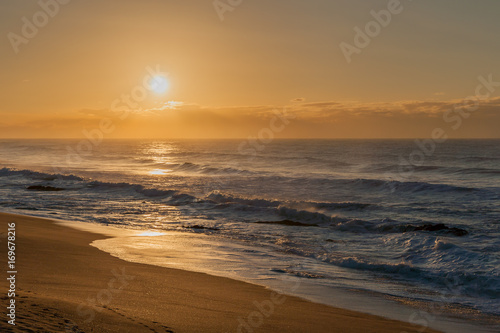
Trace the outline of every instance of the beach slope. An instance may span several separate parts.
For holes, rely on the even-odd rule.
[[[296,297],[280,295],[262,287],[229,279],[198,273],[128,262],[116,258],[89,245],[93,240],[107,238],[102,235],[77,230],[56,224],[49,220],[9,214],[0,214],[1,249],[0,264],[7,275],[7,235],[8,223],[16,223],[16,326],[9,325],[5,310],[0,325],[1,332],[206,332],[415,332],[417,327],[406,323],[309,302]],[[1,287],[4,292],[0,297],[4,310],[10,300],[7,296],[8,280],[2,279]]]

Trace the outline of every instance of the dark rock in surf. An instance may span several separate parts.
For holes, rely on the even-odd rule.
[[[468,231],[460,228],[452,227],[451,228],[442,223],[438,224],[432,224],[428,223],[430,224],[418,225],[419,226],[409,225],[405,226],[403,232],[419,231],[442,232],[452,234],[456,236],[464,236],[468,234]]]
[[[36,191],[62,191],[66,189],[62,188],[59,188],[50,186],[34,185],[32,186],[27,187],[27,190]]]
[[[219,230],[218,228],[208,227],[207,227],[200,225],[194,225],[190,226],[181,226],[184,228],[189,229],[206,230],[210,230],[215,231]]]
[[[258,221],[254,223],[267,224],[273,224],[291,226],[295,226],[314,227],[318,227],[318,225],[316,224],[308,224],[290,220],[286,219],[285,220],[277,221]]]

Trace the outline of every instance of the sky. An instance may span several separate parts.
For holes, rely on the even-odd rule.
[[[2,0],[0,7],[0,138],[80,138],[100,130],[105,138],[242,138],[267,134],[279,138],[430,138],[435,129],[442,129],[450,138],[500,138],[500,19],[500,2],[496,0],[471,1],[467,0],[195,0],[187,1],[159,0]]]

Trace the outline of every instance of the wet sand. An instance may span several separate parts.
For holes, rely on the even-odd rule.
[[[0,265],[7,271],[6,235],[8,223],[16,222],[16,326],[9,325],[5,313],[0,323],[0,331],[5,332],[268,332],[414,332],[421,328],[403,322],[314,303],[296,297],[280,295],[263,287],[230,279],[199,273],[128,262],[116,258],[89,245],[94,240],[108,238],[103,235],[77,230],[54,223],[50,220],[2,213],[0,217],[2,247]],[[9,301],[7,297],[8,283],[3,278],[1,289],[5,291],[0,297],[2,306],[7,306]],[[427,332],[437,332],[428,328]]]

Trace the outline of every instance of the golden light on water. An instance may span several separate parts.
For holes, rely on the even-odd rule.
[[[148,231],[141,233],[136,235],[136,236],[141,237],[149,237],[160,236],[165,235],[165,233],[153,231]]]
[[[149,174],[154,175],[165,175],[173,171],[170,169],[156,169],[151,171],[150,170]]]

